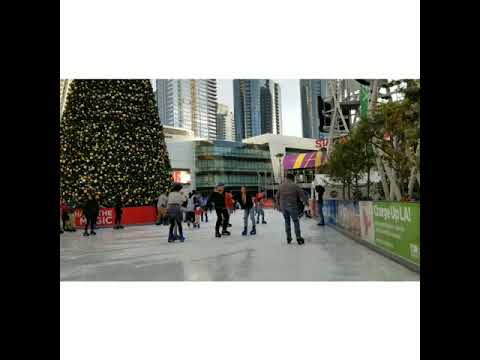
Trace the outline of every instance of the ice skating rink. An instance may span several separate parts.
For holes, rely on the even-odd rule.
[[[110,228],[98,229],[96,236],[82,237],[83,230],[60,235],[60,281],[67,281],[225,281],[419,281],[418,274],[357,243],[328,226],[319,227],[313,219],[300,219],[301,228],[305,243],[302,247],[297,244],[294,236],[290,246],[286,242],[283,217],[279,211],[265,210],[267,224],[257,224],[257,235],[242,236],[243,224],[243,211],[237,210],[230,219],[233,226],[228,229],[233,235],[220,238],[214,238],[215,213],[209,214],[209,223],[201,223],[200,229],[189,228],[184,224],[185,242],[167,243],[168,227],[160,225],[132,226],[119,231]]]

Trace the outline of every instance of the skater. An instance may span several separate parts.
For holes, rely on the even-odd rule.
[[[200,225],[201,217],[203,213],[203,208],[202,210],[201,206],[197,205],[195,208],[195,219],[194,228],[200,228]]]
[[[100,197],[98,193],[97,193],[93,195],[98,205],[95,209],[95,211],[93,215],[95,219],[95,220],[93,223],[93,227],[94,229],[98,229],[97,224],[97,220],[100,212],[100,208],[104,206],[101,206],[100,203]]]
[[[190,224],[194,224],[195,220],[195,200],[194,193],[193,191],[189,193],[189,194],[186,207],[186,219],[187,225],[190,229]]]
[[[252,229],[249,235],[255,235],[256,233],[254,206],[252,199],[252,195],[248,193],[246,187],[242,185],[240,194],[237,200],[241,207],[244,211],[244,229],[242,233],[243,236],[246,236],[248,231],[248,218],[250,217],[252,224]]]
[[[259,224],[260,220],[260,215],[262,218],[262,224],[267,224],[267,222],[265,220],[264,205],[264,201],[265,195],[263,191],[261,191],[256,195],[256,199],[257,207],[256,206],[257,214],[257,224]]]
[[[318,224],[316,225],[323,226],[325,225],[324,219],[323,208],[323,197],[325,190],[325,189],[322,185],[318,185],[315,187],[316,197],[317,195],[318,212],[320,220]]]
[[[303,216],[304,214],[306,218],[311,218],[312,216],[311,217],[310,200],[310,193],[306,190],[304,190],[305,196],[307,198],[307,202],[305,206],[304,207],[303,212]]]
[[[59,218],[60,221],[59,222],[60,234],[63,234],[64,232],[63,228],[62,213],[62,201],[60,198],[59,215],[60,215]]]
[[[70,209],[68,205],[65,201],[66,200],[61,199],[60,206],[61,213],[62,227],[63,231],[68,231],[67,229],[67,225],[69,218],[69,213]]]
[[[205,216],[205,222],[208,223],[208,209],[207,205],[208,201],[208,198],[205,193],[203,193],[200,200],[200,204],[202,209],[201,220],[203,222]]]
[[[207,207],[211,215],[212,213],[214,208],[214,204],[210,202],[209,201],[208,199],[210,198],[211,194],[207,197]]]
[[[100,207],[96,195],[95,197],[91,191],[88,195],[88,199],[85,203],[83,207],[83,214],[86,219],[85,229],[83,235],[83,236],[96,235],[94,229],[97,219],[99,212]],[[88,232],[88,228],[90,225],[90,235]]]
[[[285,230],[287,238],[287,243],[290,244],[292,240],[290,219],[292,219],[294,224],[296,238],[299,245],[304,244],[304,240],[301,236],[300,225],[298,217],[298,203],[297,205],[298,198],[304,205],[307,201],[305,194],[299,186],[294,183],[294,174],[287,174],[285,183],[281,184],[276,195],[276,206],[282,211],[285,222]]]
[[[226,207],[226,202],[224,190],[224,183],[218,183],[216,188],[212,194],[210,195],[208,203],[214,205],[217,216],[217,219],[215,227],[215,237],[221,237],[221,235],[230,235],[230,233],[227,229],[229,222],[229,216],[228,211]],[[220,226],[222,226],[222,233],[220,233]]]
[[[69,213],[69,231],[75,232],[77,231],[75,225],[75,211],[77,206],[74,202],[71,208],[71,210]]]
[[[64,214],[64,218],[65,222],[63,224],[63,230],[66,231],[70,232],[74,232],[76,231],[75,224],[75,220],[74,211],[75,207],[70,205],[72,203],[65,203]]]
[[[122,216],[123,212],[123,207],[122,200],[120,194],[118,194],[115,199],[114,209],[115,211],[115,220],[114,229],[121,229],[125,228],[121,225]]]
[[[226,207],[228,211],[229,217],[233,214],[233,210],[234,204],[232,193],[229,191],[225,191],[225,197]],[[228,222],[228,227],[230,227],[233,225],[229,223]]]
[[[157,205],[156,203],[157,213],[157,220],[156,225],[168,225],[168,219],[166,215],[167,211],[168,196],[164,191],[158,198]]]
[[[311,217],[312,219],[310,206],[308,203],[305,207],[304,212],[305,217],[310,219]]]
[[[183,217],[181,207],[186,200],[184,195],[179,192],[183,187],[179,184],[175,184],[172,189],[168,196],[167,205],[167,213],[169,218],[170,224],[168,242],[174,242],[177,238],[177,237],[173,232],[176,225],[178,232],[178,239],[182,242],[186,239],[183,235],[182,224]]]
[[[76,230],[74,224],[73,208],[66,202],[63,199],[61,202],[61,213],[62,227],[62,231],[75,232]],[[72,219],[73,216],[73,221]]]

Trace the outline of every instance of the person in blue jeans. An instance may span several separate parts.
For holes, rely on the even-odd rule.
[[[256,208],[257,220],[257,224],[261,223],[260,222],[260,215],[262,218],[262,224],[267,224],[266,220],[265,222],[264,203],[265,194],[262,189],[262,191],[257,194],[255,198],[256,200]]]
[[[256,233],[255,219],[254,210],[254,206],[252,198],[252,195],[248,193],[246,187],[242,185],[240,195],[236,198],[241,207],[244,211],[244,229],[241,236],[246,236],[248,231],[248,218],[250,218],[252,225],[252,230],[250,231],[250,235],[255,235]]]
[[[203,223],[204,219],[204,215],[206,224],[208,221],[208,198],[206,194],[202,194],[201,198],[200,199],[200,205],[202,209],[201,220]]]
[[[304,192],[294,181],[294,174],[287,174],[285,183],[281,184],[276,195],[276,205],[278,209],[280,209],[283,214],[285,222],[285,230],[287,238],[287,243],[290,244],[292,240],[291,229],[291,220],[293,221],[297,242],[300,246],[304,244],[304,240],[301,235],[300,225],[298,215],[298,200],[305,204],[309,201],[308,200]]]

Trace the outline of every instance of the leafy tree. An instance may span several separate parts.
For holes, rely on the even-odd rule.
[[[420,82],[415,80],[389,82],[386,87],[389,91],[394,86],[403,86],[396,95],[401,99],[385,103],[377,104],[369,114],[358,122],[352,130],[346,143],[336,143],[333,147],[330,157],[327,171],[331,178],[342,183],[345,191],[346,186],[349,198],[351,198],[350,187],[354,185],[354,192],[358,194],[359,190],[358,181],[363,175],[367,174],[367,198],[370,198],[370,170],[376,166],[378,171],[384,170],[387,174],[385,185],[391,190],[385,195],[385,199],[393,199],[392,194],[398,200],[412,194],[417,189],[416,181],[419,189],[420,177],[419,173],[420,141]]]
[[[416,80],[390,82],[388,88],[402,84],[406,85],[399,92],[400,100],[381,104],[375,107],[368,118],[368,135],[372,140],[372,144],[378,151],[383,165],[387,171],[390,184],[393,189],[398,188],[397,199],[412,195],[415,178],[419,183],[420,129],[420,82]]]

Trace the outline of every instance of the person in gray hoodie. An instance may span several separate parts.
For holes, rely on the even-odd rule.
[[[285,183],[281,184],[276,195],[276,206],[283,214],[285,222],[285,230],[287,238],[287,243],[290,244],[292,240],[290,219],[293,220],[296,238],[299,245],[304,244],[304,240],[301,236],[300,226],[298,214],[298,202],[299,200],[305,204],[309,201],[308,200],[304,192],[294,181],[294,174],[287,174]]]

